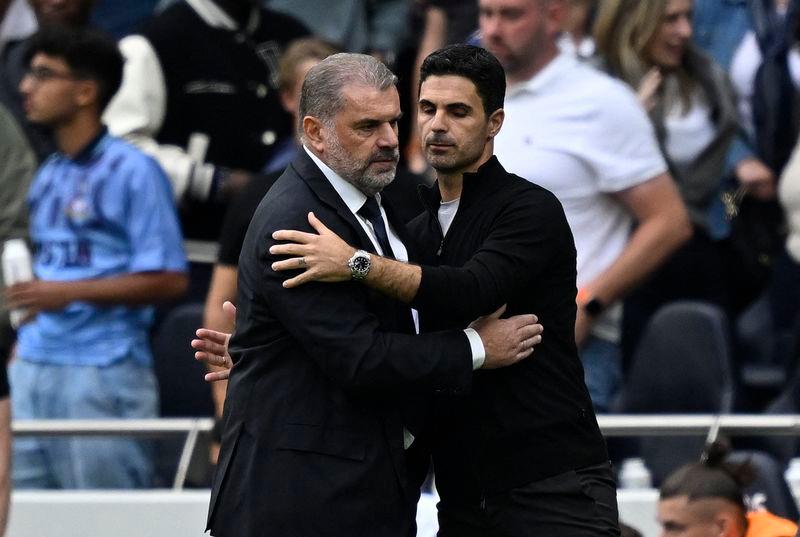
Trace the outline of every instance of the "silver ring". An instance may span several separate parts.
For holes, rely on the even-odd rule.
[[[299,266],[305,268],[306,266],[306,261],[304,257],[300,257],[302,258],[299,258]]]

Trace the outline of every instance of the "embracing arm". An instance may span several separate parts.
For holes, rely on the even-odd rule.
[[[435,316],[457,310],[468,318],[475,318],[493,312],[513,295],[513,291],[527,279],[535,277],[547,262],[548,252],[566,240],[572,242],[567,225],[560,205],[551,194],[547,201],[530,190],[518,196],[497,219],[491,231],[479,249],[463,267],[439,266],[416,266],[372,255],[372,267],[365,281],[367,285]],[[285,287],[296,287],[311,281],[336,282],[351,279],[347,262],[355,250],[320,222],[313,214],[309,214],[309,221],[317,233],[281,230],[272,235],[275,240],[293,241],[289,244],[276,244],[270,250],[271,254],[293,256],[273,263],[272,268],[277,271],[306,269],[283,282]]]
[[[338,282],[351,280],[351,272],[347,263],[356,250],[328,228],[311,211],[308,215],[308,222],[317,233],[308,233],[290,230],[282,230],[274,232],[273,239],[281,241],[291,241],[287,244],[276,244],[269,249],[272,255],[287,255],[293,257],[272,263],[272,269],[276,271],[293,270],[307,268],[303,272],[285,281],[282,285],[287,288],[294,288],[311,281]],[[387,296],[394,298],[409,305],[416,295],[421,281],[422,270],[419,266],[371,254],[371,269],[363,283]]]

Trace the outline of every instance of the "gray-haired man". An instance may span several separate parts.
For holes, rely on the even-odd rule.
[[[408,260],[402,227],[379,192],[393,179],[398,158],[397,122],[401,114],[395,76],[370,56],[337,53],[311,69],[302,88],[300,111],[303,150],[261,202],[248,231],[240,258],[237,327],[230,344],[233,363],[224,412],[222,447],[213,489],[208,523],[213,535],[243,537],[263,535],[404,537],[414,535],[414,513],[419,490],[414,463],[414,433],[421,425],[410,396],[430,391],[460,393],[469,389],[473,369],[509,366],[529,355],[541,329],[530,315],[503,320],[491,318],[472,323],[473,328],[416,335],[410,308],[356,283],[333,285],[315,283],[289,290],[282,286],[285,274],[273,272],[272,234],[279,229],[313,230],[306,219],[311,210],[347,242],[361,248],[350,262],[354,279],[369,271],[370,253]]]

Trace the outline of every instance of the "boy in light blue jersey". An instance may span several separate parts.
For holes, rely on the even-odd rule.
[[[186,291],[186,261],[170,185],[157,163],[129,144],[108,134],[100,121],[102,111],[119,86],[123,61],[113,40],[90,30],[43,29],[32,41],[28,54],[30,69],[20,85],[28,120],[52,127],[59,151],[47,160],[35,178],[28,197],[36,280],[8,288],[9,306],[29,309],[29,321],[19,329],[18,359],[11,365],[10,376],[14,391],[11,405],[17,419],[117,418],[156,418],[158,399],[148,340],[155,302],[176,297]],[[69,439],[17,439],[14,448],[14,483],[19,488],[125,488],[149,486],[153,467],[144,445],[136,440],[76,437]]]

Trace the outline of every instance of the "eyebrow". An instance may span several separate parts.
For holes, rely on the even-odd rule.
[[[402,112],[396,116],[393,117],[388,120],[369,118],[362,119],[356,122],[355,125],[357,127],[366,127],[379,125],[382,123],[387,122],[394,123],[399,122],[403,115]]]
[[[449,103],[444,106],[448,110],[463,109],[470,112],[473,108],[472,106],[466,103],[460,102],[453,103]],[[436,104],[426,99],[420,99],[418,103],[420,105],[428,105],[436,107]]]

